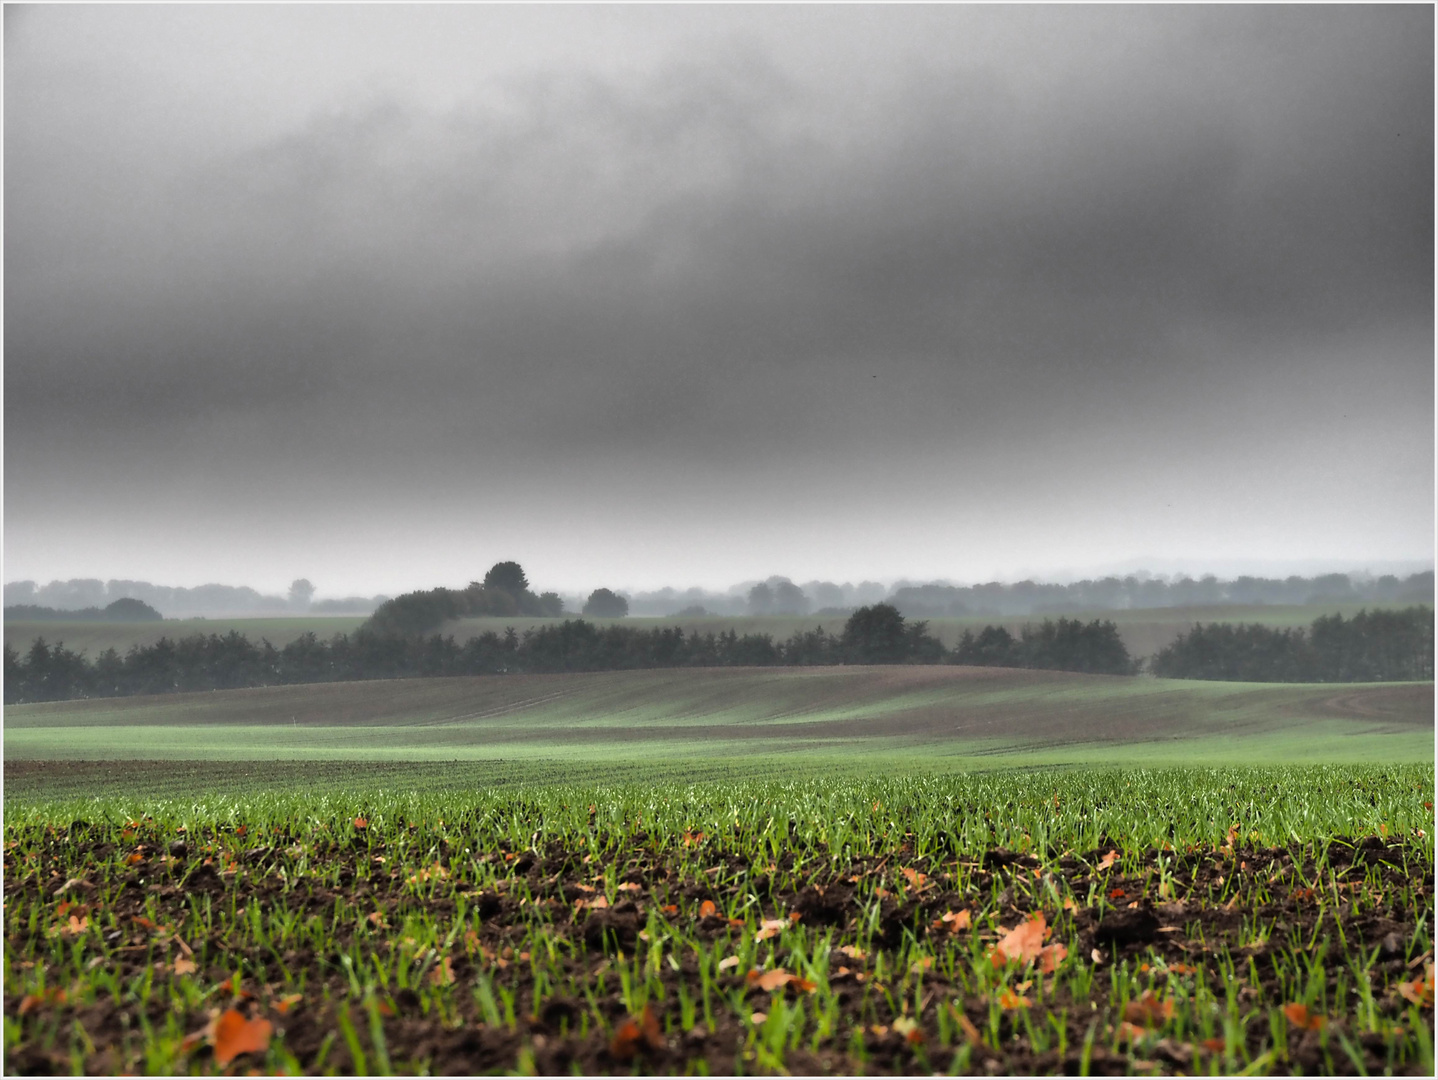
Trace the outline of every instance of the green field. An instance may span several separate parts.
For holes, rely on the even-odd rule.
[[[7,708],[3,750],[7,764],[27,760],[305,760],[502,762],[557,769],[565,774],[640,764],[657,776],[702,776],[735,769],[863,771],[884,768],[989,769],[1012,765],[1307,762],[1330,761],[1433,761],[1433,684],[1310,685],[1221,683],[941,666],[663,670],[361,682],[33,704]]]
[[[66,647],[85,654],[92,660],[107,648],[114,648],[123,655],[131,646],[150,646],[163,637],[173,640],[197,634],[217,634],[222,636],[234,629],[256,643],[265,638],[279,647],[311,631],[324,640],[338,633],[353,633],[365,620],[364,616],[283,616],[256,618],[172,619],[154,622],[49,621],[6,621],[4,625],[5,644],[21,653],[39,636],[50,643],[63,642]]]
[[[1037,771],[707,783],[548,783],[423,793],[378,789],[363,775],[348,792],[249,793],[168,799],[139,793],[11,807],[5,816],[5,1072],[121,1074],[714,1074],[1433,1075],[1433,770],[1427,765]]]

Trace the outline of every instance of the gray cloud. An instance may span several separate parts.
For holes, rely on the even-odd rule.
[[[186,111],[158,85],[111,67],[86,70],[12,32],[7,47],[6,502],[40,516],[57,487],[95,498],[140,478],[161,447],[183,448],[190,469],[289,510],[361,467],[375,492],[412,491],[418,474],[442,490],[482,461],[510,476],[688,465],[751,480],[760,502],[787,498],[766,486],[760,462],[881,462],[894,474],[933,454],[969,461],[977,473],[1032,475],[1043,461],[1097,506],[1107,485],[1059,447],[1117,441],[1131,454],[1151,430],[1194,434],[1261,387],[1263,407],[1233,437],[1270,422],[1296,432],[1308,422],[1293,403],[1351,394],[1360,367],[1388,393],[1353,418],[1356,443],[1392,421],[1394,401],[1431,396],[1433,50],[1431,9],[1034,9],[738,14],[701,50],[644,37],[658,22],[625,24],[653,53],[645,66],[515,67],[446,97],[396,85],[365,91],[341,82],[265,127],[239,101]],[[1405,412],[1408,445],[1431,445],[1432,417]],[[1431,460],[1408,479],[1431,518]],[[1183,449],[1154,448],[1181,471]]]

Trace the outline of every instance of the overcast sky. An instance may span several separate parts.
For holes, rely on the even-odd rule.
[[[1351,568],[1432,557],[1434,536],[1433,13],[1432,7],[939,7],[5,6],[5,580],[87,576],[282,587],[303,574],[326,595],[464,584],[501,558],[519,559],[539,587],[726,585],[745,578],[1048,578],[1100,569]]]

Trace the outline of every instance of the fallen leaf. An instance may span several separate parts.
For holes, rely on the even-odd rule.
[[[662,1049],[665,1045],[658,1019],[650,1006],[646,1005],[638,1020],[631,1018],[622,1025],[616,1033],[611,1043],[611,1053],[617,1060],[626,1061],[632,1060],[641,1049],[647,1048],[655,1050]]]
[[[268,1048],[273,1030],[272,1024],[266,1019],[247,1020],[238,1010],[230,1009],[220,1016],[216,1023],[214,1031],[214,1047],[216,1064],[222,1068],[227,1067],[239,1054],[264,1052]]]
[[[1059,964],[1067,957],[1068,951],[1066,946],[1060,943],[1054,943],[1044,947],[1040,952],[1039,958],[1040,970],[1046,974],[1054,972]]]
[[[854,946],[843,946],[837,951],[853,960],[860,961],[866,959],[866,953]]]
[[[175,957],[172,968],[175,975],[187,975],[192,974],[197,970],[197,966],[193,960],[185,956]]]
[[[718,911],[714,901],[706,899],[700,904],[699,913],[700,918],[717,916]]]
[[[971,913],[967,908],[957,912],[949,911],[939,917],[933,924],[935,928],[947,927],[951,932],[955,932],[971,928]]]
[[[1119,859],[1119,853],[1115,850],[1111,850],[1101,858],[1098,864],[1098,869],[1102,871],[1110,868]]]
[[[280,998],[274,1002],[274,1007],[276,1011],[283,1015],[287,1013],[302,1001],[302,995],[299,993],[291,993]]]
[[[679,910],[678,906],[675,904],[666,904],[661,909],[665,914],[670,916],[677,915]]]
[[[1174,1010],[1172,1001],[1158,999],[1152,991],[1145,991],[1138,999],[1131,1001],[1124,1007],[1123,1014],[1125,1020],[1135,1024],[1141,1024],[1148,1027],[1155,1027],[1172,1018]]]
[[[45,989],[41,994],[27,994],[22,1000],[18,1010],[20,1015],[25,1015],[43,1005],[64,1005],[67,1000],[67,993],[63,988],[53,987]]]
[[[1010,961],[1031,962],[1039,957],[1042,950],[1046,923],[1045,914],[1040,911],[1027,921],[1016,927],[1011,931],[1005,931],[1005,936],[989,953],[990,961],[996,965],[1001,965]]]
[[[757,1011],[752,1013],[750,1019],[752,1024],[756,1026],[764,1024],[768,1018],[768,1014]]]
[[[932,968],[934,960],[933,956],[926,956],[920,958],[911,965],[910,970],[911,974],[922,974]]]
[[[644,887],[640,884],[631,882],[627,882],[619,884],[618,889],[623,891],[635,893],[642,892]]]
[[[1307,1006],[1301,1003],[1291,1003],[1283,1006],[1282,1011],[1291,1024],[1302,1029],[1311,1030],[1321,1030],[1326,1024],[1326,1018],[1321,1014],[1311,1013]]]
[[[606,909],[610,906],[606,897],[602,894],[599,894],[588,900],[579,900],[575,902],[576,909],[588,909],[595,910]]]
[[[356,817],[353,821],[353,827],[358,830],[363,830],[367,828],[368,824],[367,819],[360,817]]]
[[[1412,1003],[1421,1006],[1433,1005],[1435,984],[1434,970],[1431,964],[1427,970],[1426,977],[1422,977],[1400,982],[1397,987],[1399,994]]]
[[[717,970],[721,972],[737,967],[740,962],[738,955],[733,955],[718,961]]]
[[[902,868],[901,872],[908,882],[909,886],[917,890],[921,890],[926,887],[928,880],[928,876],[912,868]]]
[[[453,970],[451,957],[445,956],[429,973],[430,982],[436,986],[447,986],[455,983],[455,976]]]
[[[1200,1044],[1202,1047],[1212,1053],[1216,1053],[1223,1052],[1226,1048],[1226,1040],[1220,1036],[1202,1040]]]
[[[753,969],[747,974],[746,979],[751,986],[756,985],[762,990],[771,992],[785,987],[793,977],[784,968],[778,968],[762,973]]]
[[[1117,900],[1125,898],[1127,895],[1126,891],[1122,888],[1115,888],[1108,893],[1108,898],[1111,900]]]
[[[789,926],[788,920],[782,919],[768,919],[762,921],[760,928],[755,935],[756,942],[770,939]]]
[[[1115,1028],[1115,1032],[1119,1038],[1131,1042],[1144,1038],[1149,1033],[1146,1028],[1124,1020]]]
[[[1005,988],[999,995],[998,1000],[1000,1007],[1006,1010],[1011,1010],[1030,1007],[1031,1000],[1021,994],[1017,994]]]

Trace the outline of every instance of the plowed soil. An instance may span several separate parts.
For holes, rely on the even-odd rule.
[[[1188,1039],[1149,1037],[1116,1052],[1105,1033],[1125,1022],[1109,994],[1116,965],[1147,965],[1159,995],[1204,970],[1212,980],[1222,957],[1236,961],[1241,1001],[1282,1002],[1277,972],[1298,942],[1343,941],[1346,953],[1369,955],[1374,987],[1422,975],[1431,957],[1412,947],[1420,922],[1432,926],[1432,867],[1415,879],[1412,852],[1379,838],[1333,842],[1327,855],[1338,901],[1321,907],[1310,894],[1277,889],[1270,901],[1239,908],[1206,901],[1226,877],[1262,882],[1313,869],[1313,848],[1176,853],[1170,888],[1157,899],[1151,873],[1130,877],[1096,869],[1104,849],[1045,860],[1001,850],[965,857],[964,890],[953,890],[959,857],[923,860],[860,859],[818,849],[784,854],[770,866],[750,866],[719,856],[697,873],[692,853],[667,852],[639,836],[617,858],[622,897],[606,909],[590,909],[597,869],[589,858],[561,849],[480,854],[508,872],[494,887],[465,894],[465,923],[445,955],[455,977],[443,1011],[406,989],[382,993],[378,1014],[392,1067],[455,1075],[509,1071],[529,1062],[544,1073],[754,1072],[749,1008],[764,1013],[778,993],[797,1000],[806,988],[768,992],[737,967],[721,975],[717,990],[746,999],[744,1011],[716,1006],[712,1024],[680,1025],[680,997],[701,994],[693,952],[677,948],[656,970],[655,1030],[648,1038],[615,1038],[630,1015],[614,974],[623,959],[645,949],[650,912],[661,912],[725,954],[746,930],[701,906],[711,900],[720,913],[751,896],[762,916],[832,933],[826,971],[842,1012],[837,1031],[785,1054],[786,1068],[805,1073],[929,1073],[955,1064],[972,1073],[1190,1073],[1197,1069],[1227,1071],[1216,1049]],[[200,1029],[222,1005],[272,1020],[278,1041],[305,1067],[353,1071],[356,1063],[336,1031],[354,976],[344,956],[376,945],[362,924],[397,926],[420,914],[444,929],[456,919],[455,892],[418,889],[367,846],[336,843],[313,857],[343,863],[344,890],[307,889],[286,873],[285,848],[300,838],[277,834],[223,871],[200,857],[201,836],[157,838],[104,905],[85,870],[114,857],[114,845],[92,843],[89,827],[79,823],[55,836],[46,860],[24,867],[5,862],[5,903],[70,904],[115,925],[95,963],[109,965],[121,984],[148,971],[207,988],[187,1017],[185,1030]],[[1003,1010],[996,1038],[944,1038],[937,1013],[962,995],[938,967],[904,977],[879,962],[908,944],[949,940],[942,914],[965,909],[996,888],[1004,927],[1025,920],[1047,896],[1119,896],[1118,902],[1048,906],[1056,940],[1073,941],[1078,962],[1093,967],[1089,994],[1075,1001],[1069,980],[1049,994],[1036,974],[1034,1024],[1051,1015],[1064,1030],[1063,1048],[1037,1051],[1023,1010]],[[335,929],[323,948],[274,951],[219,935],[178,944],[143,924],[180,925],[199,906],[332,919]],[[92,1049],[79,1062],[88,1073],[115,1073],[144,1067],[120,1049],[142,1025],[162,1026],[173,1003],[158,993],[146,1009],[123,996],[45,1007],[63,1022],[81,1025]],[[1342,1031],[1372,1074],[1391,1067],[1382,1036],[1356,1031],[1353,1017],[1339,1015],[1322,1032],[1294,1029],[1272,1072],[1356,1072],[1359,1063],[1337,1049]],[[586,1000],[555,992],[529,960],[529,934],[538,919],[560,940],[559,963],[588,990]],[[23,1037],[7,1049],[7,1072],[32,1074],[69,1071],[74,1063],[66,1052]],[[471,988],[480,972],[513,991],[515,1023],[487,1023]],[[1356,911],[1343,882],[1364,880],[1382,898],[1419,883],[1420,909],[1381,899]],[[43,928],[9,937],[10,955],[45,964]],[[960,1006],[974,1032],[989,1032],[991,1004],[970,996]],[[301,1000],[283,1009],[275,973],[282,969],[305,986]],[[1376,1003],[1379,1016],[1401,1019],[1409,1003],[1389,992]],[[460,853],[441,840],[434,850],[436,866],[462,866]],[[20,1019],[21,996],[5,986],[5,1016]],[[195,973],[170,976],[175,957],[193,954]],[[1245,1029],[1255,1048],[1270,1032],[1266,1019]],[[201,1044],[189,1064],[200,1071],[216,1067]],[[1080,1049],[1095,1022],[1101,1032],[1085,1064]],[[772,967],[789,962],[782,938],[775,938]],[[354,1008],[353,1025],[365,1032],[367,1019]],[[1431,996],[1421,1016],[1433,1028]],[[1331,963],[1329,984],[1344,968]]]

